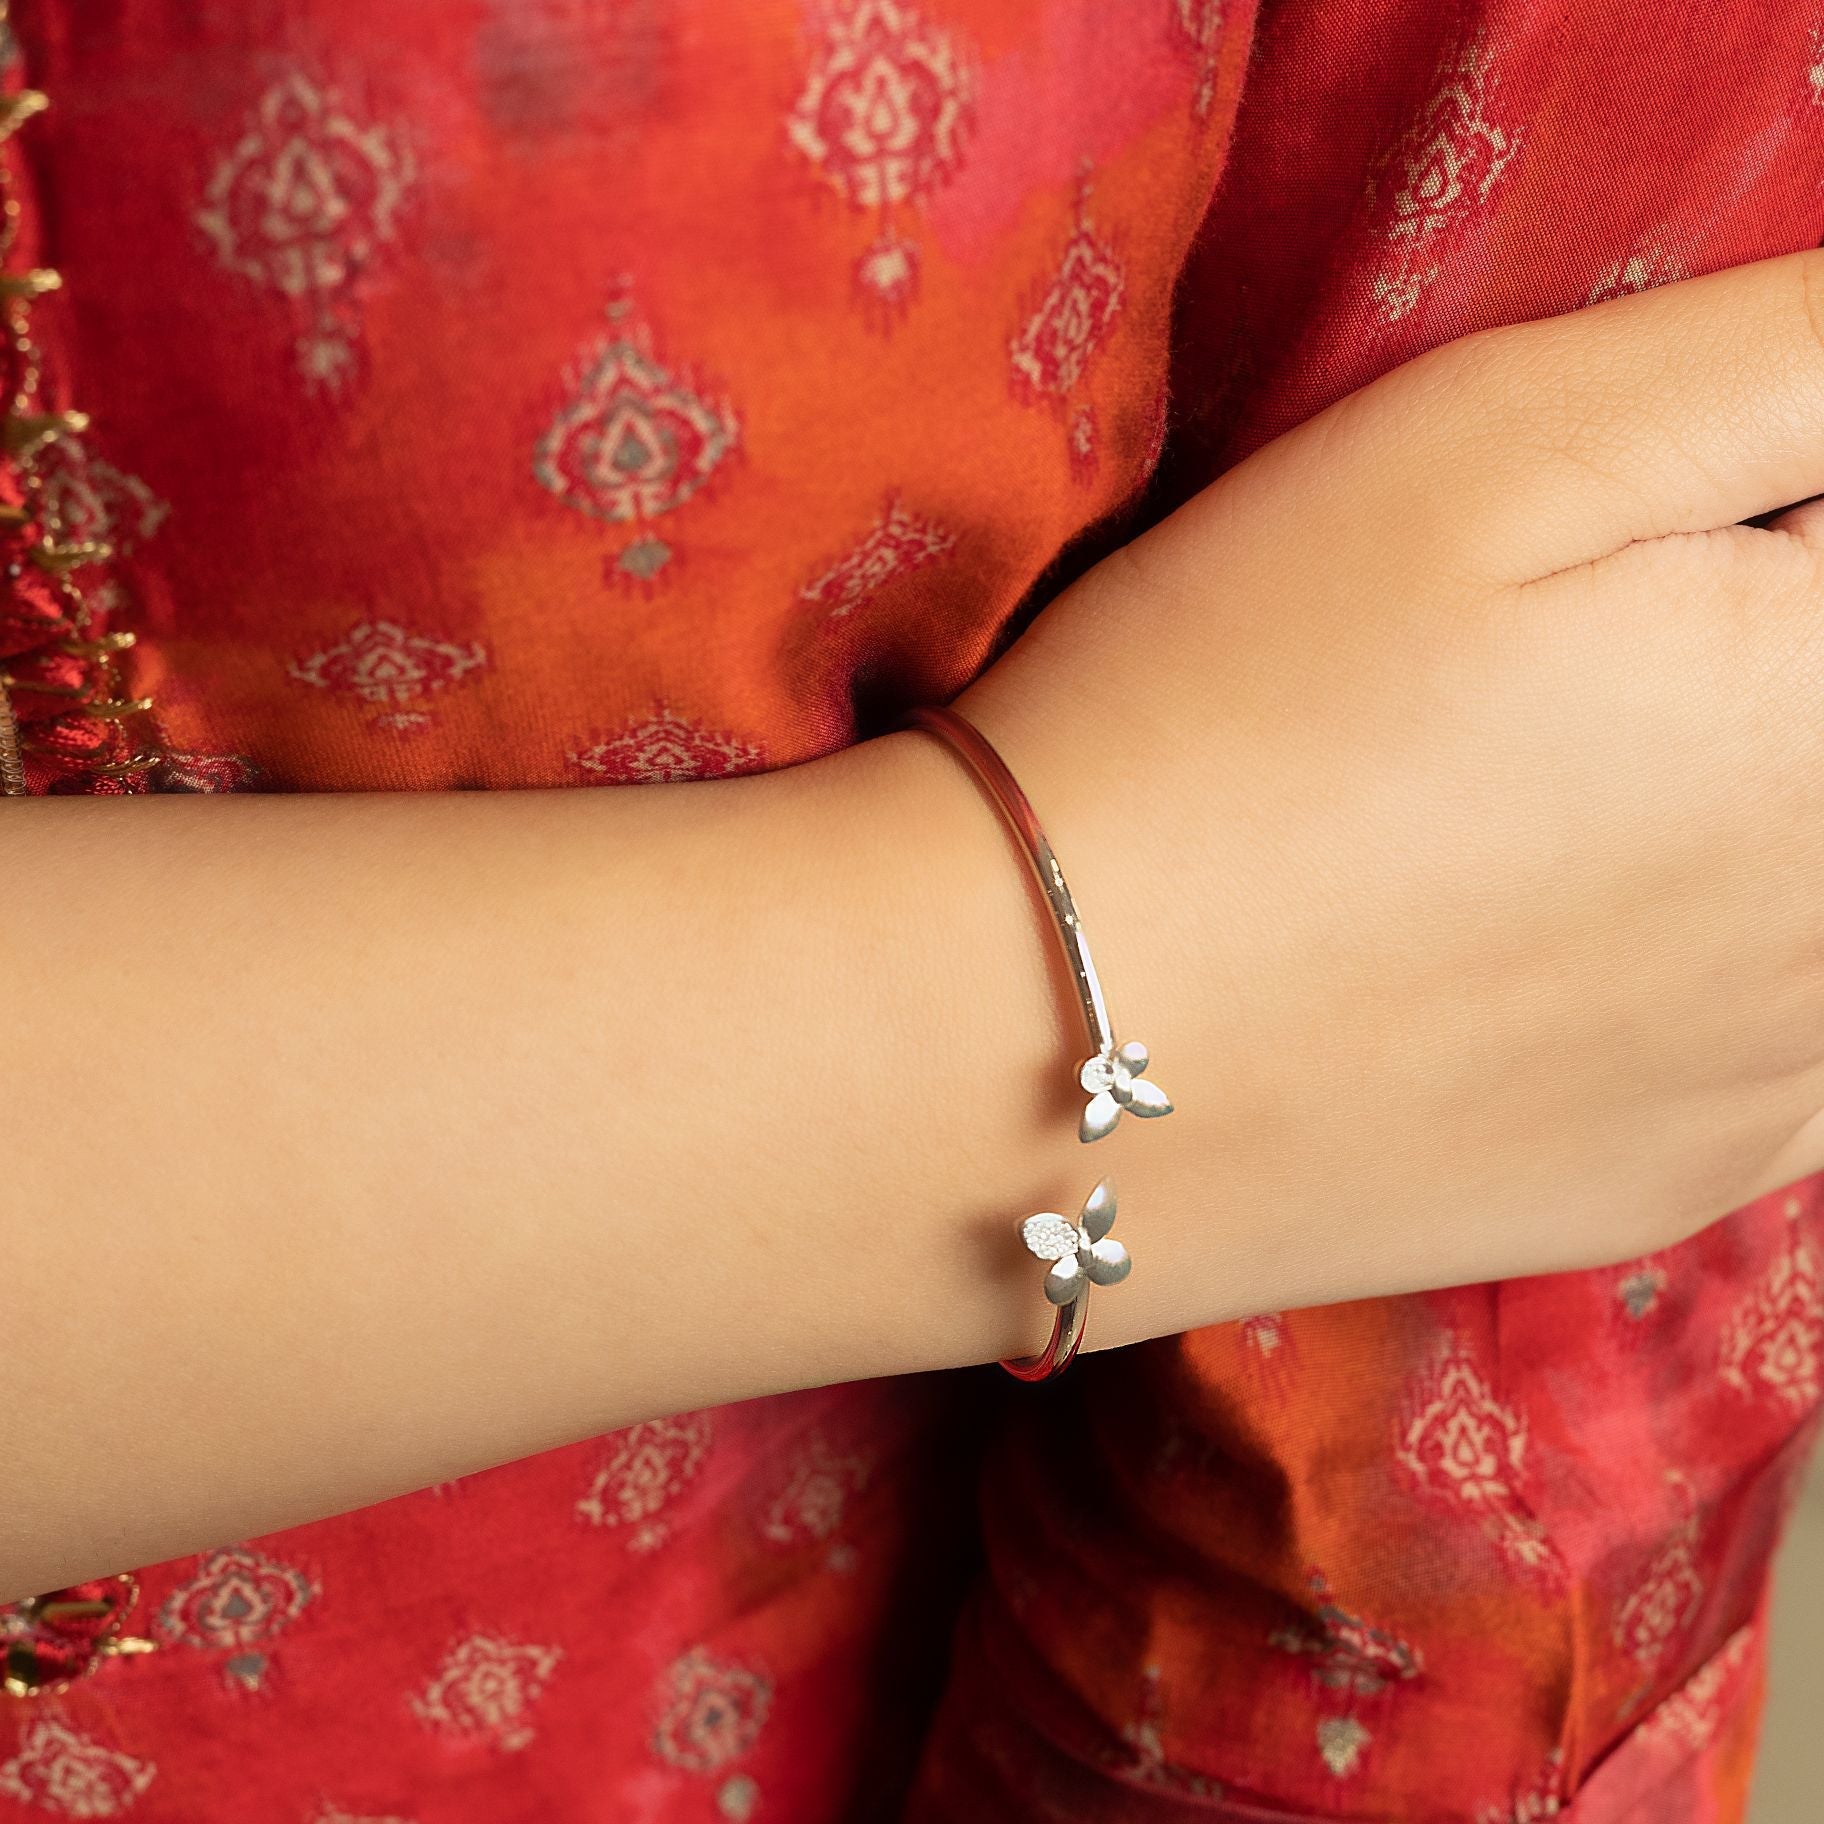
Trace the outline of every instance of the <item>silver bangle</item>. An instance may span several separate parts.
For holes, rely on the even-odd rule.
[[[1148,1119],[1172,1113],[1172,1100],[1143,1074],[1150,1064],[1147,1047],[1135,1039],[1117,1044],[1083,929],[1059,863],[1029,801],[997,751],[973,724],[951,708],[919,706],[906,713],[902,726],[922,728],[946,741],[969,765],[1011,826],[1034,872],[1064,948],[1092,1050],[1076,1069],[1076,1081],[1090,1098],[1079,1119],[1078,1140],[1088,1144],[1112,1134],[1123,1112]],[[1054,1378],[1072,1362],[1083,1340],[1090,1286],[1115,1284],[1129,1276],[1132,1260],[1123,1244],[1108,1237],[1117,1212],[1113,1177],[1104,1175],[1089,1193],[1074,1219],[1047,1210],[1022,1218],[1016,1230],[1028,1252],[1050,1265],[1043,1284],[1046,1298],[1057,1308],[1050,1343],[1038,1356],[1003,1359],[1000,1365],[1019,1380],[1034,1382]]]

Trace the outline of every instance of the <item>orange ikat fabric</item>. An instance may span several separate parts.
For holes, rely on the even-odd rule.
[[[7,143],[22,207],[17,262],[55,266],[65,287],[32,306],[49,406],[87,408],[89,427],[23,453],[7,489],[115,554],[86,568],[87,633],[135,632],[119,664],[153,709],[107,717],[87,647],[15,564],[0,622],[31,791],[286,791],[629,786],[783,767],[867,737],[909,701],[953,696],[1066,580],[1264,441],[1425,346],[1817,241],[1824,232],[1824,15],[1796,0],[1582,0],[183,0],[15,0],[7,79],[51,98]],[[1607,1271],[1275,1315],[1082,1360],[1055,1388],[1019,1389],[991,1369],[820,1390],[651,1422],[356,1512],[0,1609],[0,1824],[123,1817],[145,1824],[849,1824],[1130,1824],[1349,1819],[1424,1824],[1734,1824],[1742,1818],[1762,1686],[1767,1565],[1816,1431],[1824,1366],[1824,1197],[1810,1180],[1661,1255]]]

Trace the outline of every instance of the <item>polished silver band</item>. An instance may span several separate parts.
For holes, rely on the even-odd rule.
[[[1117,1043],[1085,934],[1059,862],[1028,799],[997,751],[973,724],[950,707],[918,706],[906,714],[903,725],[925,729],[950,745],[968,764],[1005,816],[1033,870],[1063,946],[1092,1051],[1076,1068],[1077,1083],[1090,1096],[1080,1118],[1078,1140],[1089,1144],[1111,1134],[1124,1113],[1149,1119],[1170,1113],[1174,1104],[1145,1074],[1150,1054],[1140,1041]],[[1131,1270],[1131,1260],[1123,1244],[1108,1237],[1117,1209],[1112,1177],[1104,1176],[1092,1189],[1075,1218],[1043,1211],[1020,1220],[1017,1233],[1028,1252],[1049,1264],[1043,1287],[1056,1312],[1050,1344],[1037,1356],[1003,1359],[1001,1366],[1021,1381],[1045,1381],[1064,1371],[1082,1343],[1090,1286],[1118,1284]]]

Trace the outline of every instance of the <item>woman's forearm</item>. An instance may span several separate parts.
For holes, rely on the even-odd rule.
[[[10,1062],[0,1103],[0,1237],[9,1367],[0,1440],[0,1599],[343,1510],[654,1415],[801,1385],[972,1362],[1040,1346],[1050,1323],[1034,1267],[1012,1242],[1015,1218],[1041,1206],[1072,1210],[1098,1174],[1132,1158],[1124,1136],[1079,1148],[1068,1063],[1084,1049],[1017,852],[958,761],[928,736],[906,732],[782,774],[617,792],[30,801],[0,818]],[[1083,883],[1118,1010],[1173,1063],[1170,1013],[1111,899]],[[1137,1215],[1130,1226],[1145,1270],[1098,1302],[1095,1341],[1124,1340],[1185,1318],[1168,1298],[1171,1257]],[[1164,1121],[1135,1153],[1183,1138]]]
[[[1690,281],[1436,351],[1277,441],[1064,593],[960,700],[1025,784],[1068,872],[1124,1037],[1147,1042],[1176,1113],[1081,1148],[1069,1065],[1084,1052],[1061,962],[1013,843],[959,760],[926,734],[897,733],[784,773],[639,791],[9,803],[0,821],[0,942],[11,1046],[0,1103],[0,1279],[9,1367],[0,1430],[0,1599],[340,1511],[649,1416],[799,1385],[978,1361],[1039,1346],[1050,1316],[1012,1225],[1115,1174],[1134,1275],[1092,1302],[1092,1348],[1275,1308],[1590,1265],[1661,1247],[1824,1164],[1824,725],[1817,716],[1824,512],[1803,508],[1765,529],[1733,523],[1824,491],[1824,363],[1813,314],[1824,253]]]

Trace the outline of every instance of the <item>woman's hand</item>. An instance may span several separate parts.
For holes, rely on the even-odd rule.
[[[1180,1112],[1127,1146],[1119,1163],[1141,1284],[1162,1223],[1201,1234],[1161,1313],[1130,1293],[1099,1301],[1094,1343],[1247,1310],[1592,1265],[1667,1246],[1742,1203],[1824,1165],[1824,533],[1808,508],[1761,528],[1737,523],[1824,490],[1824,253],[1762,262],[1538,324],[1476,335],[1412,362],[1265,449],[1070,590],[962,700],[1026,783],[1068,869],[1115,1004],[1119,1035],[1143,1037]]]

